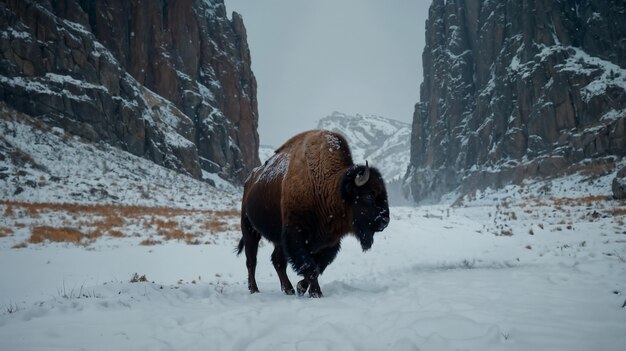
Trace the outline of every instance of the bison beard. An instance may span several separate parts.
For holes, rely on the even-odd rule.
[[[366,165],[354,165],[348,144],[340,134],[326,131],[310,131],[295,136],[278,149],[273,157],[262,166],[255,169],[245,183],[241,215],[242,238],[238,247],[238,254],[245,250],[249,289],[251,293],[258,292],[255,276],[257,250],[260,238],[264,237],[274,244],[272,262],[278,274],[282,290],[287,294],[295,294],[294,289],[286,274],[287,262],[303,278],[297,285],[297,291],[301,296],[308,290],[311,297],[321,297],[322,293],[318,281],[319,276],[335,258],[340,249],[341,239],[349,233],[354,233],[365,252],[373,245],[375,232],[384,230],[389,222],[389,212],[384,182],[379,171]]]
[[[369,250],[373,244],[374,238],[374,232],[368,231],[363,231],[361,232],[357,232],[357,236],[361,245],[363,252],[365,252]]]

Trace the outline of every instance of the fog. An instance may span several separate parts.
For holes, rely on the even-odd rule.
[[[421,55],[424,44],[424,31],[429,1],[400,0],[388,1],[360,0],[321,0],[317,1],[289,0],[252,1],[248,0],[225,0],[229,15],[234,10],[242,15],[247,30],[253,70],[258,84],[259,128],[261,143],[277,146],[295,133],[315,127],[318,120],[336,111],[352,114],[373,114],[411,123],[415,103],[419,100],[419,86],[422,74]]]

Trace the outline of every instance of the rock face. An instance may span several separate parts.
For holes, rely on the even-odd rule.
[[[410,166],[405,179],[405,186],[415,200],[436,199],[442,194],[456,189],[462,192],[489,186],[499,186],[529,177],[555,175],[582,161],[603,159],[608,162],[626,155],[626,8],[624,1],[570,1],[538,0],[526,1],[434,0],[430,8],[426,29],[426,45],[423,55],[424,78],[420,91],[420,102],[416,104],[412,129]]]
[[[251,69],[245,28],[241,16],[235,13],[229,21],[222,0],[192,1],[58,0],[50,1],[13,0],[0,4],[0,98],[16,109],[95,142],[105,142],[200,179],[203,170],[235,182],[242,182],[252,168],[259,164],[258,153],[256,82]]]

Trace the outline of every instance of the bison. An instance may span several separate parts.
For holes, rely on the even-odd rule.
[[[237,255],[245,249],[249,291],[253,293],[258,292],[255,274],[259,241],[262,236],[274,244],[271,260],[280,280],[281,288],[287,295],[293,295],[295,291],[286,273],[287,261],[303,279],[297,283],[297,293],[302,296],[308,289],[310,297],[321,297],[322,293],[317,278],[335,258],[340,248],[341,238],[353,232],[365,252],[373,245],[374,233],[384,230],[390,222],[386,189],[380,171],[367,165],[354,165],[347,141],[342,135],[330,131],[314,130],[296,135],[275,151],[274,155],[263,165],[255,169],[245,182],[241,213],[241,224],[242,236],[237,249]]]

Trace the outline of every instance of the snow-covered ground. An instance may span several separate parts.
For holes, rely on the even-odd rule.
[[[60,144],[25,124],[11,123],[20,133],[3,133],[3,148],[19,146],[26,158],[15,152],[11,157],[25,161],[19,167],[6,158],[0,164],[0,186],[0,350],[508,350],[623,350],[626,340],[626,248],[626,204],[609,199],[611,174],[594,180],[578,175],[477,193],[451,205],[391,208],[391,226],[376,235],[372,249],[364,254],[354,238],[345,238],[342,251],[320,279],[323,299],[283,295],[270,259],[271,244],[260,247],[257,280],[261,293],[250,295],[247,288],[245,258],[232,253],[240,236],[237,225],[238,195],[221,192],[201,182],[174,175],[141,159],[84,144],[58,131]],[[56,238],[51,228],[61,229],[61,239],[78,235],[80,240],[40,241],[32,238],[38,231],[45,238]],[[293,283],[297,278],[292,271],[288,272]]]

